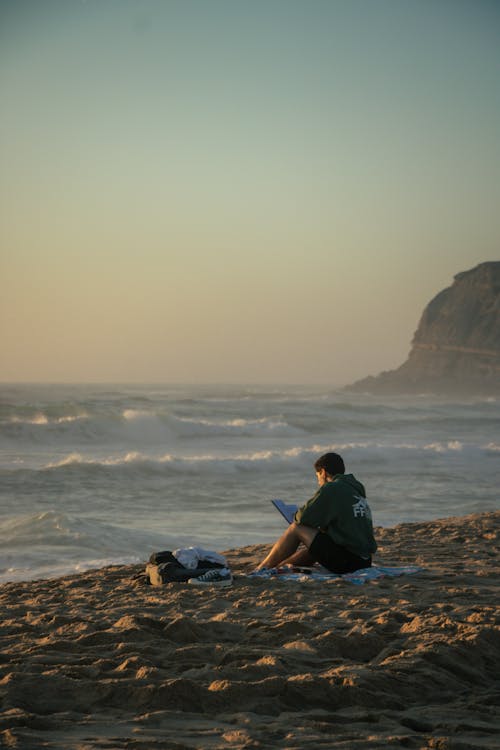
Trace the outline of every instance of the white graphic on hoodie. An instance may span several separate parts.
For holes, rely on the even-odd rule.
[[[366,499],[358,495],[353,496],[359,501],[352,505],[353,513],[355,518],[361,517],[365,517],[371,518],[371,512]]]

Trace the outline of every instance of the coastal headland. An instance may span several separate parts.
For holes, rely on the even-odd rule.
[[[456,274],[452,285],[438,293],[425,307],[413,339],[408,359],[396,370],[382,372],[376,376],[370,376],[351,385],[347,390],[366,391],[373,393],[408,393],[431,392],[443,394],[496,395],[500,394],[500,260],[478,264],[475,268]]]
[[[24,750],[43,748],[166,750],[269,748],[343,748],[351,750],[382,748],[433,748],[440,750],[499,748],[500,722],[499,535],[500,511],[376,529],[380,547],[374,563],[382,565],[421,565],[422,572],[355,585],[339,579],[325,583],[253,579],[245,576],[260,560],[267,546],[259,545],[226,551],[235,577],[231,589],[201,589],[178,583],[152,588],[133,578],[144,566],[110,567],[51,580],[2,584],[0,588],[0,747]]]

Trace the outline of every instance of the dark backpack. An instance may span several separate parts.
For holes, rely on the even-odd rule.
[[[221,569],[225,566],[218,563],[207,561],[201,561],[195,569],[189,569],[183,566],[175,557],[171,551],[160,551],[152,554],[146,567],[146,577],[148,577],[151,585],[159,586],[168,583],[181,582],[185,582],[192,578],[196,578],[204,574],[209,570],[216,568]]]

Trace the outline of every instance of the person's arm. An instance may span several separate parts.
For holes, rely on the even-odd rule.
[[[294,519],[297,524],[301,524],[315,528],[325,528],[330,520],[333,518],[332,499],[332,489],[327,485],[323,485],[309,501],[296,512]]]

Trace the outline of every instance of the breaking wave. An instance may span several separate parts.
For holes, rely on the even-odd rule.
[[[23,515],[0,521],[0,581],[22,580],[29,573],[28,577],[35,578],[68,574],[106,565],[134,563],[143,561],[146,553],[162,547],[166,535],[139,530],[126,529],[115,525],[76,517],[54,510],[49,510],[40,513]],[[18,554],[20,549],[24,550],[22,557]]]
[[[152,455],[136,451],[121,453],[99,458],[73,452],[42,467],[43,472],[66,471],[153,473],[168,474],[220,474],[247,471],[309,471],[311,464],[317,456],[330,451],[340,452],[351,465],[354,461],[357,465],[378,463],[382,466],[397,467],[398,463],[406,459],[413,461],[430,456],[446,456],[450,459],[461,461],[461,455],[465,447],[461,441],[433,442],[425,445],[406,443],[388,445],[381,442],[357,442],[330,444],[315,444],[304,446],[233,453],[229,454],[203,453],[192,455],[182,455],[171,453]],[[487,453],[500,451],[500,447],[489,442],[481,447],[467,446],[468,457],[478,452]]]
[[[96,438],[110,442],[117,440],[151,442],[179,438],[219,436],[263,437],[270,436],[282,437],[302,435],[305,431],[301,428],[290,424],[280,415],[255,418],[210,419],[206,418],[177,416],[169,413],[158,413],[135,409],[125,409],[120,414],[112,415],[91,416],[85,413],[55,417],[51,417],[43,413],[38,413],[28,417],[12,416],[5,420],[0,421],[0,437],[18,443],[27,442],[37,444],[51,440],[56,442],[71,441],[78,443],[94,442]]]

